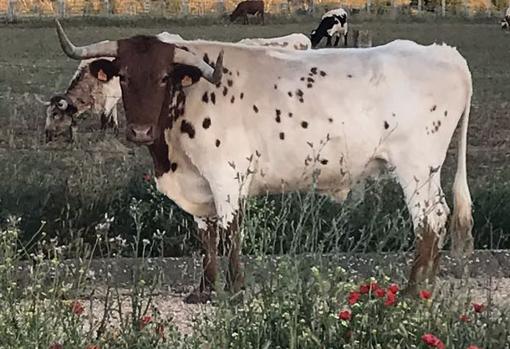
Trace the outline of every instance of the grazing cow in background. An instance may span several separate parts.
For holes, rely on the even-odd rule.
[[[506,11],[505,16],[501,21],[501,28],[504,29],[510,30],[510,6]]]
[[[422,46],[410,41],[400,40],[369,49],[331,50],[289,50],[198,40],[180,46],[164,43],[151,36],[137,36],[107,43],[77,47],[72,44],[57,20],[58,36],[64,52],[74,60],[105,56],[114,57],[113,61],[99,60],[92,71],[106,73],[107,79],[120,78],[127,123],[126,136],[129,141],[148,147],[154,163],[157,188],[183,209],[195,217],[206,253],[203,260],[204,274],[198,289],[187,298],[188,302],[207,301],[216,282],[218,229],[224,229],[231,238],[226,286],[236,293],[243,287],[243,275],[240,257],[239,219],[245,199],[250,196],[315,189],[341,202],[357,182],[382,169],[388,169],[402,186],[417,238],[415,259],[411,269],[408,290],[416,292],[419,282],[433,282],[438,265],[439,251],[446,237],[446,225],[450,211],[445,200],[440,179],[441,170],[455,129],[460,124],[457,166],[453,188],[454,208],[450,223],[453,253],[461,257],[472,252],[472,205],[467,180],[466,160],[468,123],[472,92],[471,74],[466,61],[455,48],[444,45]]]
[[[117,78],[107,81],[103,81],[93,76],[90,68],[91,63],[99,59],[111,60],[111,57],[101,57],[81,61],[65,93],[52,96],[49,102],[43,101],[39,98],[36,99],[47,106],[45,124],[46,142],[50,141],[57,137],[64,135],[71,141],[75,138],[76,126],[76,118],[87,111],[91,111],[95,115],[100,115],[101,123],[101,129],[113,128],[116,134],[118,130],[117,103],[121,97],[121,91],[119,82]],[[163,32],[157,35],[158,39],[165,42],[176,42],[183,41],[182,37],[176,34],[172,34]]]
[[[372,37],[369,31],[370,30],[358,30],[356,29],[352,31],[353,43],[353,47],[356,48],[367,48],[372,47]]]
[[[306,35],[302,34],[298,34],[290,34],[286,36],[271,38],[254,38],[242,39],[237,43],[248,45],[264,46],[277,47],[298,50],[306,50],[311,48],[311,44],[310,40]]]
[[[257,0],[246,0],[248,1],[243,1],[239,3],[230,16],[230,21],[232,22],[240,17],[243,18],[243,24],[248,24],[248,15],[258,15],[261,19],[261,23],[264,24],[264,2]]]
[[[348,28],[347,17],[347,13],[344,9],[340,8],[333,10],[329,11],[323,15],[321,21],[319,25],[316,29],[311,32],[311,38],[312,46],[316,47],[325,36],[327,39],[327,46],[330,47],[332,43],[331,40],[334,36],[336,38],[334,46],[337,47],[341,36],[343,37],[343,41],[345,48],[347,45]]]

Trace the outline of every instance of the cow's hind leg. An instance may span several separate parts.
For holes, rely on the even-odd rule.
[[[195,218],[195,220],[198,224],[198,229],[204,255],[202,260],[203,270],[203,274],[201,278],[199,287],[185,298],[185,302],[194,304],[201,303],[205,303],[211,300],[211,294],[214,290],[218,273],[218,267],[217,256],[218,252],[217,248],[218,244],[218,229],[216,220],[209,219]]]
[[[327,37],[327,41],[326,45],[327,47],[331,47],[332,43],[332,37],[328,35]]]
[[[407,293],[415,293],[420,285],[425,284],[433,285],[439,262],[439,251],[443,245],[446,232],[446,223],[449,212],[440,183],[440,167],[427,166],[423,164],[412,165],[413,160],[402,162],[402,167],[396,166],[397,178],[403,189],[407,206],[413,221],[413,225],[416,238],[416,248],[415,257],[411,269]]]

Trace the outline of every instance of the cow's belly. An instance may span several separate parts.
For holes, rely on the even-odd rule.
[[[204,179],[196,178],[191,174],[189,176],[184,174],[180,175],[176,173],[165,173],[164,175],[156,179],[157,189],[165,195],[186,212],[194,216],[203,217],[212,216],[216,214],[214,202],[211,191]]]

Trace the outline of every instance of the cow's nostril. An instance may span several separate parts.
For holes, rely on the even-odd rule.
[[[152,126],[150,126],[146,129],[145,134],[145,135],[150,136],[152,132]]]

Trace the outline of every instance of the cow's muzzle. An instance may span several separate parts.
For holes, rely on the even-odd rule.
[[[129,124],[126,131],[127,133],[127,140],[138,144],[142,144],[149,145],[153,143],[155,139],[155,127],[151,125],[145,125]]]

